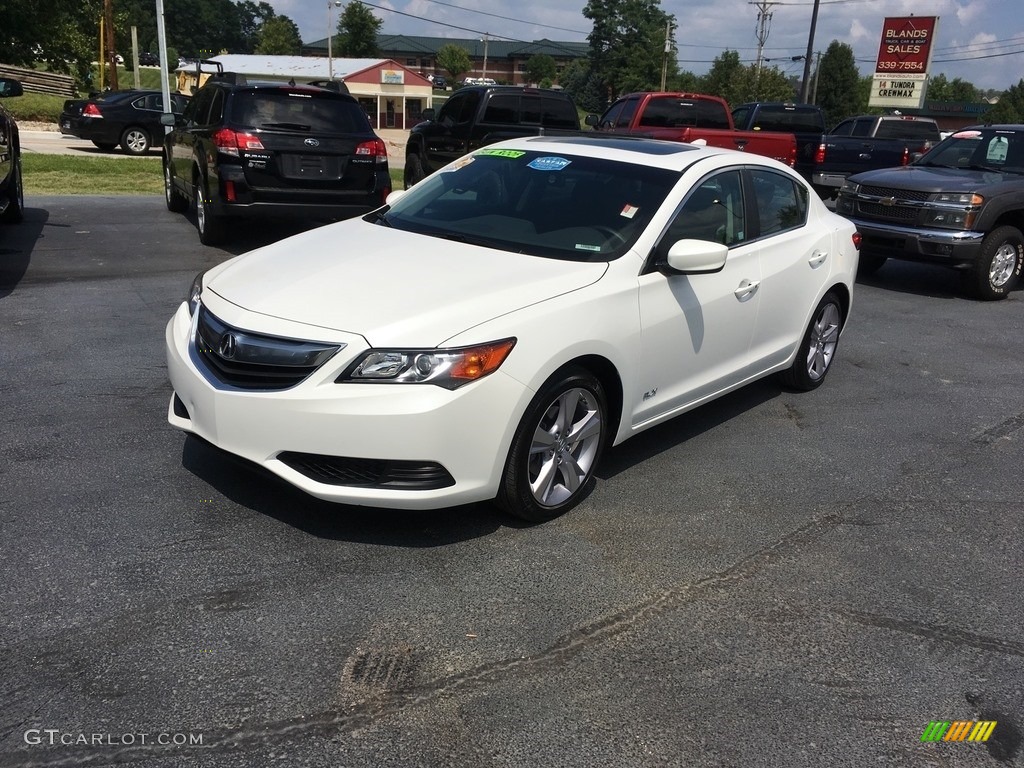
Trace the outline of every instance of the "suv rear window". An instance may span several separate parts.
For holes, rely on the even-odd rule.
[[[237,91],[234,96],[232,122],[242,127],[255,128],[292,129],[319,133],[367,133],[372,130],[365,114],[358,104],[332,95],[288,90]]]

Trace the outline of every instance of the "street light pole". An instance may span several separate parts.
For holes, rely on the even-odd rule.
[[[332,20],[332,7],[340,7],[342,4],[341,0],[328,0],[327,5],[327,21],[328,36],[327,40],[328,46],[328,58],[329,80],[333,81],[334,77],[333,70],[333,64],[332,41],[333,37]]]

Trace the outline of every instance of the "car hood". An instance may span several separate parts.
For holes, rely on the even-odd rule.
[[[871,171],[851,176],[849,181],[865,185],[904,188],[932,192],[972,192],[982,187],[1001,183],[1012,177],[999,172],[943,167],[931,167],[912,165]]]
[[[490,319],[592,284],[606,272],[607,264],[555,260],[478,247],[384,227],[357,219],[319,228],[240,256],[207,272],[203,288],[247,310],[269,316],[363,336],[372,347],[434,347],[457,334]]]

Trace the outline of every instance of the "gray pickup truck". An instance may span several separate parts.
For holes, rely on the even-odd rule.
[[[874,116],[869,115],[850,118],[840,123],[830,133],[823,135],[815,156],[811,181],[822,198],[834,198],[849,175],[871,170],[905,165],[924,154],[941,139],[937,124],[934,120],[900,115]]]
[[[944,265],[962,271],[969,291],[977,297],[986,300],[1004,299],[1019,281],[1024,259],[1024,125],[978,125],[956,131],[921,158],[906,167],[877,170],[849,177],[839,192],[835,212],[852,220],[862,235],[859,273],[866,274],[878,269],[890,258]]]

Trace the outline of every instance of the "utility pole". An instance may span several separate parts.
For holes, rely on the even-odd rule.
[[[808,99],[810,82],[811,63],[814,52],[814,39],[820,0],[814,0],[811,23],[808,42],[804,64],[803,80],[801,91],[801,103],[807,103]]]
[[[661,76],[660,91],[664,92],[666,88],[667,70],[667,64],[668,58],[671,48],[671,21],[667,19],[666,26],[662,73]]]
[[[104,24],[106,55],[110,64],[110,88],[115,91],[119,89],[116,57],[113,12],[113,0],[104,0]]]
[[[758,47],[756,69],[756,75],[759,77],[762,66],[763,58],[763,50],[769,36],[771,20],[773,15],[769,8],[776,3],[768,2],[768,0],[759,0],[759,2],[748,3],[754,5],[758,8],[758,17],[757,22],[756,35],[758,42]]]
[[[481,79],[486,79],[487,75],[488,41],[488,35],[485,31],[483,41],[484,45],[483,66],[482,72]]]

